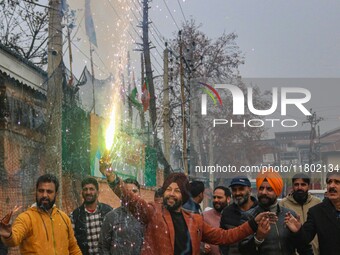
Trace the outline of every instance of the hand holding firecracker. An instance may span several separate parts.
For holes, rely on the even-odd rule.
[[[0,222],[0,236],[3,236],[7,238],[11,236],[12,228],[11,230],[11,225],[9,224],[12,216],[14,214],[22,207],[20,206],[15,206],[12,210],[3,217]]]
[[[5,225],[9,224],[11,218],[13,214],[17,212],[21,207],[22,206],[17,206],[17,205],[12,209],[14,210],[12,210],[3,217],[0,222],[1,224],[5,224]]]
[[[99,169],[102,174],[105,175],[108,181],[108,182],[112,182],[116,179],[116,175],[112,167],[112,160],[109,154],[109,153],[106,152],[101,158],[99,162]]]

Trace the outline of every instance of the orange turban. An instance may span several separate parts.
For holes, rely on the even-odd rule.
[[[282,193],[283,187],[283,182],[282,178],[279,173],[275,172],[272,169],[268,168],[270,169],[262,170],[262,172],[257,176],[256,181],[256,186],[258,190],[260,186],[265,179],[267,180],[271,187],[274,191],[277,196],[278,196]]]

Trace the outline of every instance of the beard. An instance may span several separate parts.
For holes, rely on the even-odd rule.
[[[46,211],[50,210],[53,206],[55,204],[56,198],[52,199],[54,200],[50,200],[47,198],[41,198],[39,201],[38,198],[36,198],[37,207],[42,209]],[[48,202],[46,203],[43,202]]]
[[[292,195],[295,201],[301,205],[303,205],[307,200],[308,196],[308,192],[306,192],[301,190],[297,190],[292,193]]]
[[[182,204],[182,200],[178,200],[175,198],[171,198],[175,201],[174,204],[170,205],[168,202],[170,197],[164,197],[163,200],[163,204],[167,210],[168,209],[171,212],[173,212],[180,208]]]
[[[277,198],[275,197],[276,198],[271,198],[266,195],[261,195],[259,196],[258,197],[258,203],[262,206],[260,207],[267,208],[268,208],[276,203]]]
[[[218,212],[222,212],[222,211],[227,205],[227,203],[213,202],[213,206],[216,211]]]
[[[234,197],[234,201],[233,199],[234,203],[238,206],[242,206],[248,202],[250,195],[250,193],[247,193],[244,195]]]
[[[84,196],[83,194],[84,203],[87,205],[92,204],[95,202],[96,202],[97,198],[97,195],[88,195]]]

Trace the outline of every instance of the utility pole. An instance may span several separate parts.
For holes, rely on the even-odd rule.
[[[157,115],[156,110],[155,91],[154,87],[152,70],[151,61],[150,48],[151,50],[148,34],[148,28],[149,24],[148,13],[149,6],[148,5],[149,0],[143,0],[143,19],[142,23],[143,33],[143,49],[145,65],[145,72],[147,81],[149,86],[150,100],[150,108],[149,110],[151,119],[153,134],[153,144],[157,151],[158,160],[163,164],[164,168],[164,176],[166,177],[170,172],[171,167],[170,165],[164,156],[160,143],[157,136]]]
[[[319,117],[318,119],[315,111],[311,114],[313,115],[307,116],[307,121],[303,122],[304,123],[309,123],[311,127],[310,136],[309,157],[309,164],[311,164],[316,161],[315,160],[317,155],[316,150],[316,127],[319,122],[323,120],[323,118]],[[312,112],[312,109],[310,109],[310,112]]]
[[[186,124],[186,114],[185,107],[186,103],[184,87],[184,73],[183,58],[184,60],[183,53],[183,45],[181,31],[179,31],[179,38],[180,58],[180,76],[181,96],[181,104],[182,124],[182,159],[183,163],[184,173],[188,175],[189,174],[188,169],[187,145],[187,135],[186,131],[187,127]]]
[[[164,140],[164,155],[167,161],[170,162],[170,141],[171,137],[170,124],[170,108],[169,91],[168,60],[168,55],[169,51],[167,48],[167,43],[164,52],[164,62],[163,89],[164,92],[163,97],[163,105],[164,109],[163,116],[163,120]]]
[[[157,120],[156,113],[156,108],[155,95],[153,79],[150,50],[150,45],[148,33],[149,29],[148,12],[149,7],[148,4],[149,0],[143,0],[143,23],[142,21],[143,27],[143,47],[145,66],[145,73],[148,84],[148,88],[150,95],[150,112],[151,122],[153,126],[154,128],[154,143],[157,143],[157,130],[154,126],[155,125]]]
[[[313,115],[307,116],[307,121],[303,122],[304,123],[309,123],[311,127],[310,135],[309,140],[310,138],[309,151],[309,165],[312,165],[316,160],[319,155],[316,148],[316,137],[317,139],[316,132],[316,127],[319,122],[323,120],[323,118],[319,117],[320,118],[317,117],[316,112],[312,112],[312,109],[310,109],[310,113],[311,111]],[[312,183],[312,187],[314,190],[314,183]],[[319,132],[319,137],[320,135],[320,130]],[[317,149],[320,150],[320,148]],[[321,159],[322,158],[318,159],[321,160]]]
[[[199,106],[196,101],[196,95],[197,87],[192,84],[194,80],[194,74],[196,70],[202,63],[203,57],[200,58],[201,61],[197,64],[195,64],[194,55],[194,51],[196,45],[194,41],[190,44],[190,48],[186,48],[187,56],[183,55],[184,42],[182,38],[182,33],[183,32],[179,31],[179,57],[175,56],[180,59],[179,66],[180,83],[181,93],[181,107],[183,140],[182,147],[183,147],[182,154],[182,158],[184,170],[186,174],[190,175],[190,167],[192,159],[194,159],[196,164],[200,164],[201,160],[200,150],[199,145],[200,139],[198,136],[198,110],[197,110]],[[186,99],[185,88],[185,84],[184,79],[185,75],[187,78],[187,83],[190,91],[188,96]],[[190,132],[190,138],[189,140],[187,134],[188,122],[189,124]],[[186,111],[186,107],[188,101],[190,106],[188,106],[189,112],[187,115]],[[188,140],[190,141],[190,147],[188,147]],[[188,151],[190,151],[190,157],[188,155]],[[190,125],[192,121],[194,125]],[[189,165],[189,158],[191,160]]]
[[[129,97],[131,94],[131,64],[130,53],[128,50],[127,55],[127,68],[128,84],[128,91],[127,93]],[[131,100],[128,100],[128,110],[129,120],[132,128],[132,117],[133,113],[132,108],[132,104]]]
[[[96,114],[96,99],[95,94],[96,96],[95,91],[95,77],[94,68],[93,57],[93,53],[94,49],[93,48],[92,43],[90,43],[90,58],[91,68],[92,78],[91,80],[92,84],[93,100],[93,113]]]
[[[48,84],[47,93],[47,120],[46,124],[47,128],[46,134],[45,157],[46,171],[55,174],[58,178],[60,183],[59,194],[59,208],[62,208],[62,135],[62,114],[63,92],[63,82],[62,41],[62,9],[60,0],[51,0],[49,3],[49,21],[48,38],[49,38],[48,45],[48,79],[47,86]]]
[[[74,81],[73,80],[73,66],[72,68],[73,62],[72,50],[71,35],[71,31],[69,23],[69,17],[67,14],[67,35],[68,45],[69,57],[70,73],[70,77],[68,83],[68,84],[72,86]]]
[[[201,154],[200,143],[202,143],[202,138],[198,135],[201,121],[200,122],[201,117],[199,113],[200,106],[199,99],[199,95],[198,91],[199,87],[194,85],[195,79],[195,75],[196,70],[202,63],[202,56],[200,62],[196,64],[194,57],[194,53],[196,44],[193,40],[189,46],[188,50],[187,48],[188,55],[187,59],[184,59],[186,64],[186,69],[188,73],[189,97],[189,117],[190,137],[189,141],[190,143],[188,151],[189,152],[188,159],[190,159],[190,163],[188,164],[189,172],[192,176],[195,172],[191,172],[192,167],[196,165],[202,165],[202,159]],[[212,146],[212,143],[209,143],[209,146]],[[209,139],[213,137],[209,136]],[[213,155],[210,152],[209,155]]]
[[[143,88],[143,86],[145,79],[144,62],[143,52],[142,54],[141,52],[141,88]],[[141,110],[140,109],[140,114],[141,128],[144,129],[145,127],[145,116],[143,108],[143,106]]]

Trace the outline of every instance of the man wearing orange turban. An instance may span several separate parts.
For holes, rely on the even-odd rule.
[[[268,233],[264,235],[252,235],[240,243],[239,248],[241,254],[258,254],[265,255],[288,254],[296,254],[296,250],[301,255],[306,255],[313,254],[310,245],[306,246],[297,247],[299,244],[292,242],[293,235],[285,225],[285,217],[287,213],[294,215],[296,215],[295,211],[279,206],[277,199],[283,191],[283,180],[279,173],[275,172],[271,169],[263,169],[263,171],[257,176],[256,181],[258,195],[258,204],[252,211],[253,216],[260,212],[267,211],[273,212],[271,213],[277,216],[278,220]]]
[[[269,184],[274,191],[277,197],[279,197],[282,192],[283,188],[283,182],[282,178],[279,173],[275,172],[271,169],[265,169],[257,176],[256,181],[256,186],[258,190],[259,188],[265,179],[266,179]]]

